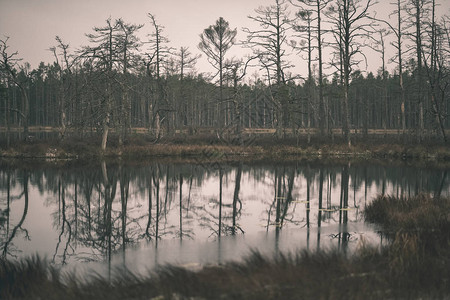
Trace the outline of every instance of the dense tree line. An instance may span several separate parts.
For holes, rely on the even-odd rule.
[[[404,137],[412,136],[421,141],[428,135],[447,139],[445,129],[449,127],[450,93],[450,28],[448,15],[437,20],[435,0],[398,0],[392,8],[397,19],[381,20],[371,13],[373,0],[346,1],[304,0],[275,0],[273,5],[256,9],[255,15],[249,17],[258,29],[243,28],[248,37],[240,46],[236,45],[237,30],[221,17],[201,33],[198,48],[208,59],[217,74],[199,73],[195,67],[199,54],[188,48],[173,49],[156,17],[148,13],[148,25],[126,23],[123,19],[112,20],[88,33],[89,45],[73,50],[61,37],[56,37],[55,46],[50,47],[55,59],[53,63],[42,63],[33,71],[8,49],[8,38],[0,42],[0,111],[0,122],[9,145],[11,130],[16,127],[24,128],[22,138],[28,138],[28,126],[48,126],[59,129],[60,138],[70,135],[100,135],[105,150],[110,129],[118,135],[120,145],[134,127],[144,128],[156,141],[163,135],[169,135],[181,130],[191,133],[202,127],[214,128],[220,135],[225,129],[240,136],[244,128],[275,128],[278,135],[297,134],[301,128],[310,135],[310,128],[332,137],[339,128],[350,145],[354,130],[368,136],[369,129],[396,130]],[[381,67],[377,74],[362,72],[359,68],[366,57],[369,46],[378,53]],[[289,55],[292,51],[308,62],[307,78],[292,73]],[[252,51],[248,57],[231,58],[226,55],[231,47],[247,47]],[[398,66],[390,74],[385,67],[389,59]],[[248,67],[257,68],[259,76],[248,76]],[[138,39],[138,32],[149,29],[146,40]],[[395,57],[386,57],[390,47],[396,50]],[[331,53],[329,60],[323,55],[325,49]]]

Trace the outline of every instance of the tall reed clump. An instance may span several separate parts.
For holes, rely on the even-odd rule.
[[[389,239],[390,244],[387,248],[387,254],[389,270],[394,281],[401,288],[410,288],[414,290],[420,289],[424,290],[429,289],[437,292],[450,293],[448,286],[450,279],[450,199],[437,197],[435,198],[425,194],[420,194],[414,197],[404,198],[398,198],[390,196],[378,196],[365,210],[365,217],[367,221],[381,225],[383,234]]]
[[[74,271],[63,271],[38,256],[34,256],[16,261],[6,260],[0,259],[0,299],[62,299],[66,300],[77,299],[150,299],[159,295],[160,291],[155,286],[156,281],[149,277],[143,276],[138,276],[123,268],[118,268],[114,270],[112,276],[109,278],[94,272],[89,274],[78,274]]]
[[[48,263],[37,256],[33,256],[16,262],[0,260],[0,299],[5,299],[36,298],[44,290],[51,291],[53,292],[60,287],[58,277],[58,272],[55,268],[51,267]]]
[[[399,198],[392,196],[379,196],[375,199],[366,207],[364,212],[366,221],[376,223],[381,225],[386,232],[396,232],[402,230],[422,232],[421,231],[441,230],[450,225],[450,202],[448,199],[439,197],[435,198],[425,194],[420,194],[413,197],[405,197]]]

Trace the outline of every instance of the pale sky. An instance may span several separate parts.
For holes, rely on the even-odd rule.
[[[48,48],[56,45],[55,36],[60,36],[64,42],[69,43],[72,51],[88,43],[85,33],[91,33],[94,26],[101,27],[105,25],[105,20],[110,17],[114,19],[121,18],[127,23],[146,24],[140,31],[141,39],[152,30],[147,13],[154,14],[159,24],[165,27],[164,33],[169,39],[172,47],[188,46],[194,54],[201,53],[197,48],[200,33],[221,16],[230,23],[230,28],[238,28],[238,39],[243,40],[245,36],[241,29],[245,27],[255,28],[256,24],[247,18],[248,15],[256,16],[254,10],[261,5],[265,6],[273,4],[275,0],[125,0],[0,0],[0,38],[10,37],[8,43],[11,51],[17,51],[24,62],[29,62],[32,68],[37,67],[40,61],[53,62],[53,57]],[[379,0],[377,7],[378,15],[392,10],[391,0]],[[450,14],[450,0],[436,0],[441,5],[437,12]],[[210,72],[204,54],[197,66],[199,72]],[[305,66],[300,57],[293,56],[289,59],[301,69]],[[374,62],[368,67],[375,72],[380,64],[375,57],[370,57]],[[228,56],[240,55],[240,46],[235,46]]]

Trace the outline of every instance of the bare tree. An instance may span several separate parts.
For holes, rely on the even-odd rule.
[[[377,43],[378,47],[374,49],[381,54],[381,60],[382,64],[381,68],[382,88],[381,86],[383,97],[383,112],[381,117],[382,119],[382,125],[384,132],[384,137],[388,136],[387,135],[387,120],[389,115],[388,111],[387,80],[387,76],[388,74],[386,70],[386,37],[392,32],[386,29],[387,28],[383,28],[378,30],[379,35],[379,39]]]
[[[176,62],[179,69],[180,89],[180,106],[183,107],[179,110],[180,114],[184,126],[188,126],[188,99],[185,93],[185,76],[187,71],[194,68],[197,61],[200,57],[200,55],[194,55],[190,52],[188,47],[180,47],[179,51],[176,54]]]
[[[419,142],[422,141],[424,133],[424,111],[423,80],[423,75],[422,36],[423,34],[422,29],[425,16],[427,11],[424,6],[427,4],[428,0],[409,0],[406,7],[406,11],[412,20],[410,25],[414,27],[414,32],[409,35],[415,43],[416,65],[416,93],[419,112],[418,110],[418,128],[417,135]]]
[[[312,10],[306,9],[302,9],[296,13],[296,19],[293,28],[297,34],[296,37],[300,39],[300,44],[296,40],[292,40],[291,43],[294,49],[300,54],[307,51],[308,72],[308,76],[304,86],[306,90],[306,110],[305,114],[307,119],[306,125],[307,131],[307,140],[310,144],[310,134],[311,120],[313,113],[311,113],[311,107],[314,112],[315,99],[314,98],[315,81],[312,66],[313,59],[312,57],[314,48],[313,43],[312,30],[313,32],[312,24],[313,20],[312,15],[313,14]],[[321,119],[320,126],[322,135],[324,133],[323,119]],[[304,121],[302,119],[302,125],[304,125]]]
[[[127,132],[131,127],[131,101],[129,97],[129,93],[132,88],[129,80],[128,79],[128,74],[132,68],[136,68],[139,62],[138,55],[136,52],[139,48],[141,44],[139,39],[136,35],[137,31],[143,27],[143,25],[125,23],[122,19],[118,19],[117,22],[119,29],[117,36],[119,51],[119,63],[122,69],[122,78],[118,77],[117,83],[118,82],[122,91],[122,96],[119,101],[122,101],[117,105],[118,109],[119,137],[119,146],[121,146]]]
[[[443,48],[445,35],[445,31],[441,29],[446,27],[445,21],[440,24],[436,23],[436,5],[435,0],[432,0],[431,5],[432,5],[431,18],[428,25],[429,29],[427,33],[428,39],[428,46],[426,40],[422,50],[423,60],[427,78],[427,82],[429,86],[432,107],[432,111],[435,116],[436,124],[444,141],[447,141],[444,123],[444,115],[442,109],[444,105],[446,90],[449,83],[445,81],[448,71],[445,66],[448,61],[450,48],[447,49],[447,55]]]
[[[21,93],[22,99],[22,106],[21,110],[11,108],[7,109],[7,113],[10,114],[12,110],[17,113],[22,118],[23,124],[23,129],[24,139],[28,139],[29,127],[28,125],[29,121],[29,105],[28,86],[29,76],[28,74],[29,64],[20,65],[19,62],[23,59],[17,58],[18,52],[8,53],[8,47],[7,42],[9,38],[4,39],[6,40],[0,40],[0,72],[4,74],[7,78],[9,83],[11,82],[18,87]],[[17,68],[25,76],[19,76]],[[9,125],[6,126],[9,128]],[[7,119],[9,120],[9,116]]]
[[[243,105],[243,101],[241,95],[241,82],[245,76],[249,65],[251,61],[259,57],[249,57],[245,63],[243,60],[232,59],[225,62],[226,77],[232,82],[232,94],[230,98],[233,105],[233,109],[234,117],[232,118],[231,125],[236,127],[234,133],[237,135],[236,140],[237,144],[242,145],[243,141],[242,132]]]
[[[405,91],[403,81],[403,72],[402,49],[402,30],[403,32],[402,23],[401,11],[402,2],[401,0],[397,0],[397,28],[395,29],[391,27],[397,38],[397,40],[394,46],[397,50],[397,56],[399,72],[399,85],[401,93],[401,111],[402,127],[403,139],[405,139],[406,131],[406,117],[405,106],[406,102],[405,97]]]
[[[267,78],[269,82],[269,86],[272,90],[271,94],[274,104],[277,107],[276,116],[277,131],[279,135],[281,128],[285,128],[289,120],[288,99],[288,93],[286,85],[287,80],[285,74],[291,66],[286,59],[288,54],[286,49],[289,45],[288,36],[288,32],[292,27],[288,12],[288,7],[285,0],[275,0],[275,4],[265,7],[260,7],[255,10],[257,16],[249,16],[250,19],[257,23],[260,29],[251,31],[248,27],[243,29],[247,36],[246,45],[251,48],[260,59],[261,64],[267,73]]]
[[[299,3],[302,7],[307,6],[306,10],[312,13],[314,11],[315,16],[311,16],[309,17],[311,21],[316,21],[316,25],[311,30],[309,27],[309,31],[315,32],[315,37],[317,41],[318,65],[318,71],[319,101],[319,116],[320,120],[319,124],[320,130],[322,135],[325,134],[325,128],[329,129],[328,115],[326,112],[326,104],[323,95],[323,55],[322,53],[324,46],[322,24],[322,12],[326,10],[327,5],[332,1],[330,0],[290,0],[294,3]]]
[[[163,33],[164,31],[164,26],[160,25],[156,20],[155,14],[147,13],[153,27],[153,32],[148,35],[149,39],[147,43],[149,45],[148,49],[149,53],[148,56],[154,58],[150,61],[154,69],[155,76],[159,79],[164,71],[162,69],[164,64],[169,58],[171,54],[173,49],[168,46],[169,40]]]
[[[173,49],[168,46],[169,40],[166,36],[163,35],[164,27],[159,24],[153,14],[148,13],[148,17],[149,17],[153,27],[153,32],[148,35],[149,39],[147,43],[149,45],[146,64],[147,66],[147,72],[151,80],[155,78],[154,82],[156,83],[156,91],[153,93],[155,97],[148,112],[152,114],[153,124],[155,128],[155,134],[157,141],[161,136],[161,129],[160,127],[165,118],[165,114],[163,114],[172,110],[168,107],[167,94],[165,84],[166,82],[162,79],[163,66],[168,61]],[[152,82],[149,83],[152,87]]]
[[[392,14],[396,14],[397,18],[396,26],[385,20],[376,19],[378,21],[388,25],[389,29],[395,36],[395,40],[391,43],[397,51],[396,55],[392,59],[392,61],[397,61],[399,82],[400,96],[401,127],[402,131],[403,140],[405,141],[406,137],[406,113],[405,109],[406,101],[405,91],[403,79],[403,65],[404,67],[403,58],[403,34],[406,29],[403,24],[403,20],[402,13],[404,4],[404,0],[397,0],[393,3],[396,7]]]
[[[102,133],[101,148],[102,152],[106,150],[107,142],[112,119],[113,107],[113,88],[114,78],[116,74],[114,71],[117,67],[119,48],[117,41],[117,34],[120,29],[118,22],[114,22],[110,19],[107,19],[105,27],[93,27],[94,33],[85,34],[94,45],[83,48],[82,56],[89,57],[93,63],[93,67],[102,72],[98,73],[105,79],[105,86],[102,92],[101,111],[100,110],[101,118]]]
[[[64,139],[66,131],[66,109],[69,86],[70,82],[69,82],[68,78],[72,72],[72,68],[77,59],[68,53],[69,45],[64,43],[62,39],[58,36],[56,36],[55,39],[57,41],[57,45],[50,48],[55,58],[55,62],[58,67],[59,75],[59,115],[60,127],[59,131],[60,139]]]
[[[349,89],[350,77],[353,67],[360,63],[355,56],[362,55],[365,59],[362,49],[365,45],[358,39],[369,37],[369,33],[373,32],[373,24],[372,19],[369,14],[369,10],[374,3],[374,0],[338,0],[335,4],[329,6],[329,15],[335,27],[333,32],[338,43],[339,47],[342,70],[343,88],[342,111],[342,116],[343,122],[342,126],[344,137],[349,146],[351,145],[350,131],[349,104]]]

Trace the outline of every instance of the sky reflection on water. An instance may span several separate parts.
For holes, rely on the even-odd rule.
[[[11,258],[40,254],[57,264],[74,265],[78,262],[108,262],[108,266],[124,264],[134,270],[142,271],[160,264],[173,263],[191,266],[220,263],[231,260],[239,260],[255,249],[268,255],[279,252],[335,247],[352,250],[365,240],[378,245],[382,242],[374,227],[363,223],[363,209],[377,194],[408,195],[424,192],[448,197],[450,193],[447,170],[419,168],[404,165],[388,166],[343,163],[339,164],[288,163],[284,164],[243,164],[220,165],[220,169],[209,169],[199,165],[158,163],[134,164],[108,164],[103,162],[86,166],[62,167],[50,164],[32,168],[16,168],[0,163],[0,249],[2,257]]]

